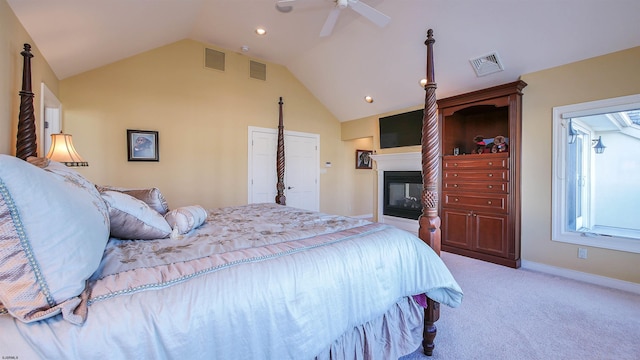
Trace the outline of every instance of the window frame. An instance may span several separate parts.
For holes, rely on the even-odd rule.
[[[602,248],[635,253],[640,253],[640,239],[627,238],[575,231],[568,229],[567,216],[567,192],[566,161],[568,146],[568,124],[570,119],[585,116],[631,110],[640,108],[640,94],[627,96],[555,107],[554,106],[552,129],[553,136],[552,199],[552,241]],[[587,141],[587,147],[591,146],[592,133],[582,140]]]

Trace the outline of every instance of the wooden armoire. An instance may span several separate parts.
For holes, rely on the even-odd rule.
[[[527,84],[522,80],[498,86],[438,100],[439,123],[442,159],[442,176],[440,204],[442,239],[442,250],[457,254],[516,268],[520,267],[520,207],[521,116],[522,110],[522,90]],[[498,136],[506,137],[507,146],[494,146],[493,141]]]

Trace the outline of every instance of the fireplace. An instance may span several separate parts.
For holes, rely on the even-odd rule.
[[[376,214],[376,221],[394,226],[412,233],[417,234],[419,230],[419,224],[418,219],[420,212],[413,212],[410,218],[406,218],[395,215],[386,215],[391,211],[398,210],[396,206],[390,206],[385,211],[385,203],[389,203],[385,199],[385,187],[384,175],[388,173],[413,173],[412,178],[409,182],[409,198],[413,197],[417,199],[421,198],[421,190],[412,190],[419,188],[421,183],[421,171],[422,169],[420,152],[405,152],[401,153],[377,154],[370,155],[375,162],[377,174],[377,191]],[[407,189],[404,185],[403,189]]]
[[[417,220],[422,212],[421,198],[422,188],[422,179],[420,171],[384,171],[384,183],[383,192],[384,196],[383,205],[383,214],[413,220]]]

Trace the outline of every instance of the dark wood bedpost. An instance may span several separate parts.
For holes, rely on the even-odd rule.
[[[284,137],[283,114],[283,105],[282,96],[279,99],[279,123],[278,127],[277,150],[277,158],[276,162],[277,168],[277,194],[275,198],[275,203],[282,205],[286,205],[286,198],[284,194],[284,186],[285,160]]]
[[[31,156],[37,156],[36,134],[33,101],[34,94],[31,85],[31,59],[33,56],[30,44],[24,44],[24,50],[20,54],[24,57],[23,66],[22,89],[19,93],[21,100],[20,105],[18,127],[16,147],[16,157],[25,160]]]
[[[425,242],[440,256],[441,238],[440,219],[438,215],[438,187],[440,151],[437,106],[435,93],[437,86],[435,82],[433,59],[433,45],[435,41],[433,37],[433,30],[429,28],[425,44],[427,48],[427,82],[425,86],[425,107],[423,116],[422,137],[422,175],[423,187],[422,198],[423,210],[419,220],[419,237]],[[439,308],[440,304],[427,298],[427,309],[425,309],[425,317],[423,335],[423,348],[426,355],[431,356],[434,349],[434,341],[437,331],[435,323],[439,318]]]

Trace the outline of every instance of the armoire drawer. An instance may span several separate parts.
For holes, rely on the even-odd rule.
[[[509,170],[505,169],[489,169],[487,170],[464,170],[460,171],[450,170],[445,170],[443,173],[443,181],[454,181],[458,182],[467,181],[509,181]]]
[[[447,207],[451,207],[462,208],[472,210],[483,210],[504,213],[508,213],[508,195],[504,194],[473,194],[449,192],[443,192],[443,202],[442,206]]]
[[[447,180],[443,182],[443,191],[454,191],[477,192],[504,193],[509,193],[509,182],[500,181],[474,182],[469,181],[461,182],[453,179],[451,180]]]
[[[467,156],[449,156],[443,157],[443,170],[453,170],[460,169],[464,170],[471,169],[484,169],[501,168],[508,169],[508,155],[504,154],[491,154],[489,155],[481,155],[477,156],[473,155]]]

